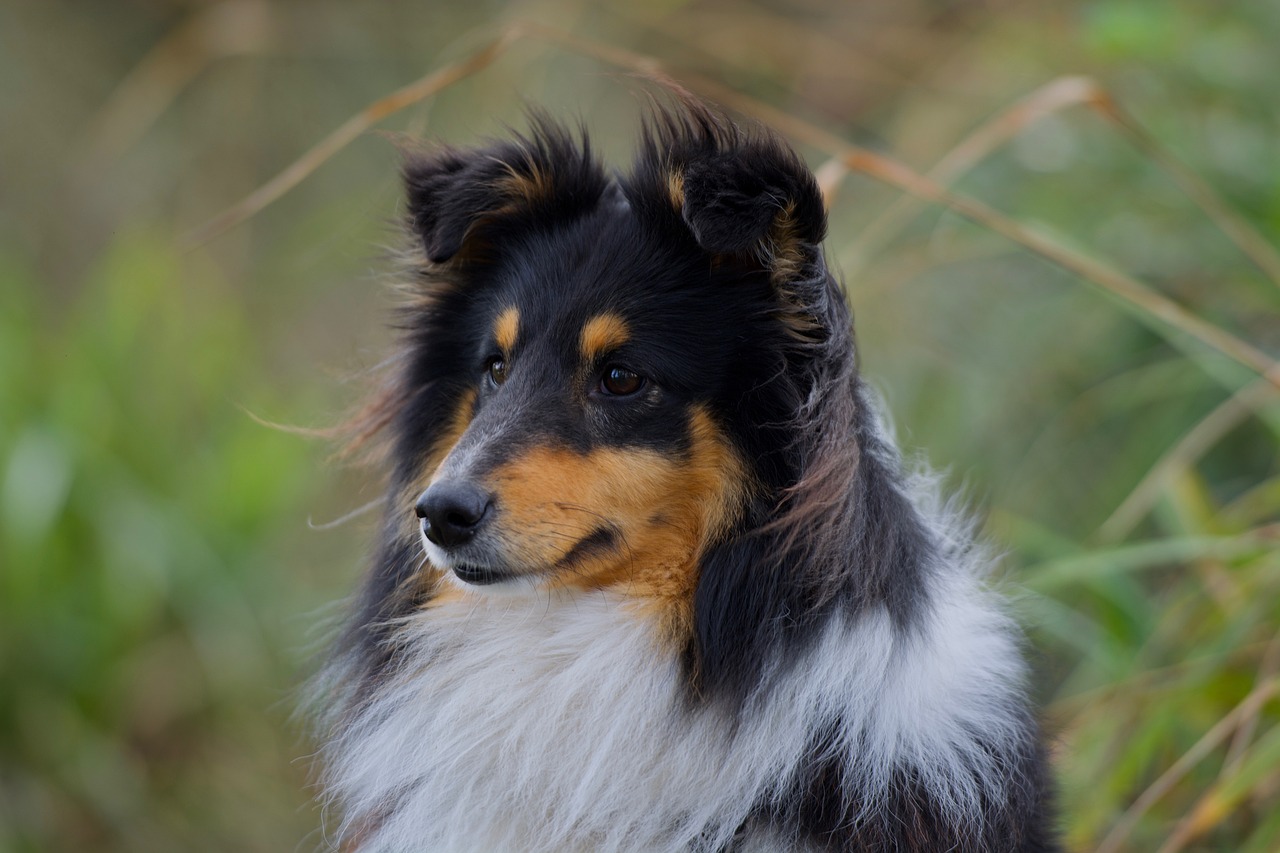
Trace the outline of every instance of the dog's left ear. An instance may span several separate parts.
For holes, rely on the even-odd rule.
[[[754,259],[767,267],[774,283],[783,283],[803,273],[805,265],[813,262],[826,230],[826,218],[821,193],[811,172],[796,154],[776,139],[766,137],[741,141],[731,149],[689,160],[670,184],[680,189],[680,214],[701,248],[714,255]]]
[[[785,142],[762,127],[743,128],[686,93],[675,92],[677,103],[670,108],[656,107],[648,123],[636,176],[640,193],[655,216],[677,215],[680,225],[706,253],[733,266],[766,269],[776,285],[822,273],[819,246],[826,231],[826,215],[821,192],[808,166]]]

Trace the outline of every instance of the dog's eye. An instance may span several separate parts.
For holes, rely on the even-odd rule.
[[[600,383],[600,389],[605,395],[621,397],[633,395],[642,389],[646,383],[645,378],[625,368],[615,366],[605,370]]]
[[[506,362],[502,357],[494,357],[489,360],[487,368],[487,374],[489,379],[495,386],[503,384],[507,380],[508,368]]]

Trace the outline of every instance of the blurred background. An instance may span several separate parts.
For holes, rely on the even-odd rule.
[[[658,66],[699,93],[772,120],[819,169],[834,202],[829,250],[855,306],[865,369],[887,400],[901,437],[967,495],[999,549],[1036,662],[1071,851],[1280,850],[1280,408],[1275,387],[1256,376],[1280,350],[1280,3],[1206,0],[878,0],[661,0],[652,3],[273,0],[0,0],[0,851],[313,850],[324,846],[321,811],[311,800],[307,727],[295,710],[336,615],[361,570],[372,516],[329,525],[378,496],[377,473],[332,461],[332,445],[263,424],[327,428],[358,402],[389,342],[386,246],[396,241],[398,134],[466,143],[520,124],[527,102],[584,120],[614,163],[626,164],[647,84],[632,74]],[[1013,238],[831,161],[831,138],[882,154],[1012,218]],[[216,219],[350,120],[347,133],[233,218]],[[527,29],[484,52],[518,20],[557,29]],[[1186,308],[1176,329],[1153,293]],[[378,100],[443,68],[447,71],[388,103]],[[1136,303],[1116,292],[1140,284]]]

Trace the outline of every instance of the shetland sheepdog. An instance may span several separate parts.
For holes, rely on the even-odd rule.
[[[360,433],[386,440],[389,496],[371,569],[330,672],[323,786],[338,819],[334,843],[349,851],[1030,851],[1056,851],[1041,738],[1027,699],[1019,636],[985,579],[993,562],[927,476],[906,470],[858,368],[850,309],[820,249],[827,223],[820,189],[800,157],[767,129],[739,124],[687,96],[647,117],[630,172],[605,170],[582,132],[535,113],[529,131],[473,149],[438,148],[409,155],[404,168],[411,253],[399,345],[385,389],[366,412]]]

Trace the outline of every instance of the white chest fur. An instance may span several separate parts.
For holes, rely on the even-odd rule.
[[[870,611],[854,621],[834,616],[816,644],[733,720],[723,712],[691,708],[683,696],[679,664],[670,650],[654,646],[646,623],[603,594],[558,600],[484,597],[421,613],[406,621],[398,637],[408,650],[401,665],[329,749],[328,788],[348,816],[369,821],[362,851],[675,851],[726,840],[762,799],[784,791],[817,732],[836,728],[847,775],[871,795],[887,783],[890,769],[910,765],[941,802],[966,812],[997,783],[975,733],[989,744],[1013,735],[1008,700],[1017,691],[1022,669],[1007,624],[967,571],[953,565],[951,574],[934,577],[929,618],[921,629],[900,634],[883,611]]]

